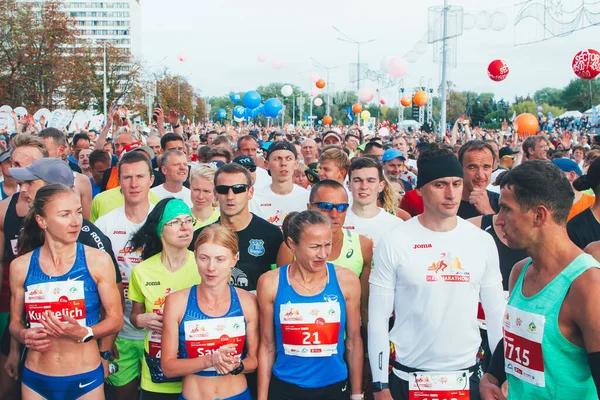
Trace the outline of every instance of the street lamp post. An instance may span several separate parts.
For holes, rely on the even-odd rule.
[[[337,38],[337,40],[357,45],[357,85],[356,90],[358,91],[360,88],[360,48],[361,44],[365,44],[370,43],[375,41],[375,39],[371,39],[366,41],[358,41],[353,39],[344,33],[334,26],[333,25],[333,29],[335,30],[343,36],[343,38]]]
[[[103,109],[105,121],[106,121],[108,117],[107,114],[107,69],[106,48],[106,42],[104,39],[103,44]]]
[[[330,70],[339,68],[339,66],[332,67],[328,67],[324,65],[318,61],[314,58],[310,57],[314,62],[316,67],[321,68],[326,70],[327,78],[327,99],[326,114],[330,116],[331,105],[331,101],[330,90],[331,86],[330,81]]]

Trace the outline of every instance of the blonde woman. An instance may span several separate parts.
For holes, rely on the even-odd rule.
[[[195,230],[215,222],[219,219],[220,213],[216,206],[217,204],[214,192],[214,178],[216,169],[209,165],[205,164],[192,168],[190,175],[190,189],[193,206],[191,210],[193,215],[197,222],[194,227]]]

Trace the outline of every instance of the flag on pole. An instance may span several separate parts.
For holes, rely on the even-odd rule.
[[[352,109],[352,106],[347,106],[346,110],[347,112],[347,116],[352,123],[354,120]]]
[[[513,111],[513,114],[510,120],[512,122],[514,122],[516,118],[516,111]]]
[[[592,104],[592,111],[591,126],[596,126],[598,122],[598,108]]]

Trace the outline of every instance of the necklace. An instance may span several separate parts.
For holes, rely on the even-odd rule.
[[[318,282],[312,286],[310,287],[308,287],[304,284],[295,276],[293,276],[294,280],[301,286],[306,290],[310,292],[318,288],[320,289],[324,286],[322,282]]]

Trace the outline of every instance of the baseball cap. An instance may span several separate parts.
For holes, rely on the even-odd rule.
[[[340,134],[339,134],[335,131],[331,130],[326,132],[325,133],[322,138],[323,141],[332,136],[336,138],[339,142],[342,142],[342,138]]]
[[[390,148],[385,151],[382,156],[382,162],[387,162],[392,160],[396,158],[400,158],[405,162],[406,158],[403,154],[403,153],[398,150],[394,148]]]
[[[0,163],[2,163],[7,160],[11,158],[11,155],[10,150],[6,150],[0,154]]]
[[[124,149],[123,154],[124,154],[130,151],[142,151],[146,153],[149,157],[151,159],[155,158],[155,154],[151,147],[145,145],[144,146],[142,142],[134,142],[125,146]]]
[[[566,158],[560,158],[552,161],[552,164],[556,165],[561,171],[566,172],[576,172],[579,177],[583,174],[581,169],[576,162],[570,159]]]
[[[502,158],[506,156],[518,154],[519,152],[520,151],[514,150],[508,146],[504,146],[506,147],[502,147],[499,151],[499,158]]]
[[[276,141],[278,142],[273,142],[269,147],[268,149],[267,158],[274,152],[280,150],[286,150],[292,152],[294,155],[296,159],[297,157],[297,151],[294,145],[291,143],[287,141]]]
[[[212,167],[216,169],[217,169],[225,165],[225,162],[224,162],[220,160],[214,160],[207,163],[207,164]]]
[[[315,184],[320,181],[319,175],[318,175],[320,168],[318,162],[313,162],[309,164],[308,165],[304,171],[306,176],[310,183],[314,185]]]
[[[32,164],[24,168],[9,168],[9,171],[12,177],[18,181],[31,181],[40,179],[49,184],[62,184],[70,187],[74,187],[74,174],[69,165],[60,159],[52,158],[43,158],[33,162]]]
[[[246,167],[256,166],[256,165],[252,157],[244,155],[242,155],[233,159],[232,163],[236,163]]]

